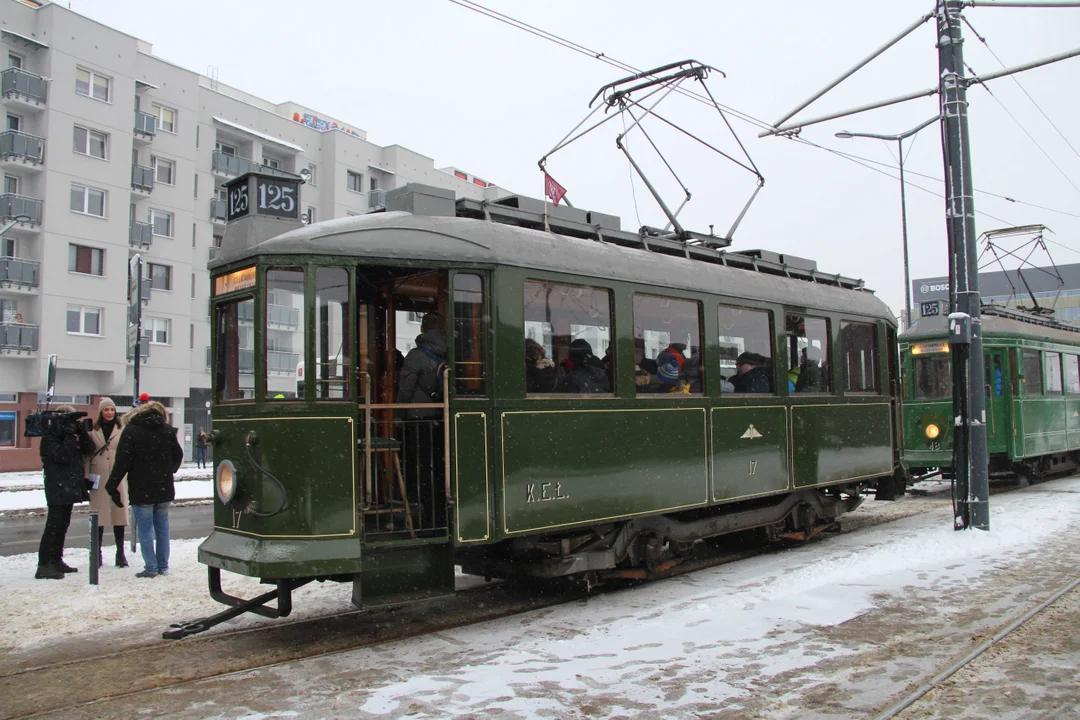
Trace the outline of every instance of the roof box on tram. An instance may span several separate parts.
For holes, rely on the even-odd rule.
[[[415,183],[408,183],[401,187],[386,192],[385,207],[386,211],[402,211],[411,213],[415,215],[453,217],[456,215],[456,203],[455,193],[451,190]]]
[[[788,254],[779,253],[771,251],[758,249],[752,250],[739,250],[739,254],[756,258],[771,263],[797,269],[809,271],[817,271],[817,261]]]

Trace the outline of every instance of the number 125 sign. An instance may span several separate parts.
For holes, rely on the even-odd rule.
[[[256,178],[257,214],[296,219],[299,217],[297,200],[298,192],[298,183],[285,179]]]

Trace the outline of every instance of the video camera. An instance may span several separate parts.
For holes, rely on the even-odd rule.
[[[45,410],[27,415],[25,422],[24,437],[41,437],[46,435],[63,436],[68,428],[77,432],[81,423],[83,431],[89,432],[92,427],[92,420],[86,417],[88,413],[81,411],[73,411]]]

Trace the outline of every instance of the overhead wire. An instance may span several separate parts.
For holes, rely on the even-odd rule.
[[[642,73],[640,69],[606,54],[486,7],[472,0],[449,0],[451,3],[558,45],[564,48],[599,61],[623,71],[633,74]],[[893,168],[889,164],[830,148],[808,140],[796,134],[789,134],[784,136],[794,142],[824,151],[891,178],[898,179],[895,175],[873,166],[878,165]],[[715,104],[736,118],[760,129],[775,130],[771,124],[742,111],[719,103]],[[975,189],[977,192],[1015,203],[1071,217],[1080,217],[1076,214],[1028,202],[991,192]],[[710,99],[694,91],[678,87],[675,92],[691,99],[712,106]],[[944,199],[944,194],[904,180],[908,186]],[[940,178],[906,169],[904,173],[943,183]],[[1002,223],[1009,222],[977,208],[976,213]],[[1080,254],[1080,251],[1053,241],[1048,241],[1065,249]],[[968,24],[974,34],[979,34]]]

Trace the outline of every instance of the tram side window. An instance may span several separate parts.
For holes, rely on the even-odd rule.
[[[254,300],[249,298],[218,304],[215,324],[216,350],[214,369],[216,402],[228,402],[253,398],[254,392]]]
[[[315,273],[315,372],[314,379],[316,400],[341,400],[350,398],[351,365],[350,361],[351,343],[350,337],[351,315],[349,304],[349,272],[343,267],[318,267]]]
[[[952,397],[952,382],[950,356],[946,355],[915,356],[913,360],[915,379],[915,399],[947,399]]]
[[[845,392],[854,393],[875,393],[879,392],[876,334],[876,326],[866,323],[842,322],[840,335],[842,348],[845,385]]]
[[[1062,376],[1061,357],[1060,353],[1045,352],[1044,355],[1044,372],[1046,379],[1046,388],[1047,394],[1062,394]]]
[[[524,350],[526,394],[583,393],[612,393],[614,373],[611,339],[611,295],[610,290],[532,280],[524,282]]]
[[[455,392],[457,397],[486,396],[486,322],[483,281],[479,275],[458,273],[454,277],[453,293],[454,299],[454,364]]]
[[[1025,390],[1025,395],[1030,396],[1038,396],[1043,395],[1042,374],[1042,366],[1039,351],[1023,350],[1023,357],[1024,377],[1023,381]]]
[[[705,372],[701,366],[701,306],[698,302],[648,295],[634,294],[634,326],[637,393],[697,394],[702,392]]]
[[[718,310],[719,346],[721,379],[721,392],[732,392],[774,394],[774,378],[771,312],[721,305]]]
[[[280,267],[268,269],[266,277],[266,400],[273,402],[296,400],[298,396],[296,378],[298,367],[302,373],[304,338],[304,271],[297,267]],[[298,399],[304,399],[301,391]]]
[[[788,359],[788,392],[805,393],[831,393],[831,369],[829,347],[829,324],[827,319],[806,316],[788,315],[786,328]]]
[[[1080,394],[1080,357],[1073,355],[1063,355],[1064,373],[1066,384],[1066,392],[1069,394]]]

